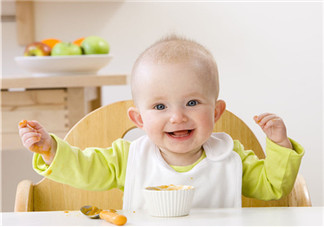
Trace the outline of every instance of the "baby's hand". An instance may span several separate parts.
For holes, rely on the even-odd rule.
[[[281,146],[286,147],[292,149],[292,146],[290,141],[287,136],[287,132],[286,127],[282,119],[276,115],[274,114],[268,113],[264,113],[262,114],[254,117],[255,122],[260,126],[268,138],[277,144]]]
[[[45,163],[50,164],[52,161],[54,157],[56,150],[56,143],[45,129],[36,121],[31,121],[24,120],[20,121],[18,126],[19,130],[19,134],[21,138],[23,145],[28,149],[33,152],[41,154],[45,162]]]

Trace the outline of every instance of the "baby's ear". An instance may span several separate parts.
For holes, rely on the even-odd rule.
[[[132,122],[134,122],[137,127],[139,128],[143,128],[143,123],[142,118],[140,114],[138,109],[135,107],[130,107],[128,110],[128,116]]]
[[[224,112],[226,108],[226,104],[225,101],[221,100],[217,100],[215,105],[214,120],[215,124],[216,122],[221,116]]]

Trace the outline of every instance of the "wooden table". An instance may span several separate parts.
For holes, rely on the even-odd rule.
[[[101,106],[101,86],[114,85],[125,85],[127,82],[127,75],[99,75],[66,76],[65,75],[53,77],[32,77],[10,78],[1,78],[1,85],[2,133],[2,150],[7,150],[18,149],[22,147],[18,134],[17,125],[19,121],[23,119],[36,120],[40,121],[48,130],[62,137],[67,133],[70,128],[84,116],[91,111]]]
[[[184,226],[202,226],[206,225],[217,226],[297,226],[309,226],[307,225],[323,226],[323,207],[269,207],[267,208],[244,208],[232,209],[228,208],[224,209],[192,209],[188,216],[167,218],[155,217],[150,216],[144,211],[129,212],[119,211],[118,212],[125,215],[128,220],[126,225],[154,226],[158,225],[167,226]],[[73,225],[82,226],[86,225],[93,226],[115,226],[101,219],[90,219],[82,214],[78,211],[57,211],[53,212],[23,212],[13,213],[15,212],[2,213],[2,224],[5,226],[13,225],[26,226],[44,226],[51,225],[58,226],[62,225],[66,226]]]

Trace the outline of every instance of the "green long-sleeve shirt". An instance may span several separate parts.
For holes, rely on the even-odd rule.
[[[70,185],[77,188],[100,191],[115,188],[124,189],[128,154],[131,142],[121,139],[115,140],[110,148],[88,148],[82,150],[67,143],[54,135],[51,136],[57,141],[57,149],[55,157],[50,166],[44,163],[41,155],[35,154],[33,160],[33,167],[35,171],[44,176],[58,182]],[[233,150],[238,153],[242,160],[243,171],[242,182],[242,194],[245,196],[265,200],[279,199],[289,193],[293,187],[299,168],[304,151],[301,145],[290,138],[294,150],[277,145],[267,138],[266,143],[266,159],[258,159],[252,150],[244,150],[243,146],[238,140],[234,140],[234,146]],[[188,171],[202,159],[206,156],[202,156],[201,159],[192,165],[185,167],[181,167],[171,166],[177,171],[181,172]]]

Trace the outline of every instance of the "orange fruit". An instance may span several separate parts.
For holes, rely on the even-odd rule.
[[[78,39],[74,41],[73,40],[73,44],[75,44],[79,46],[81,46],[82,41],[86,38],[84,37]]]
[[[57,39],[51,38],[49,39],[45,39],[41,41],[42,43],[46,44],[52,48],[58,43],[59,43],[63,41]]]

